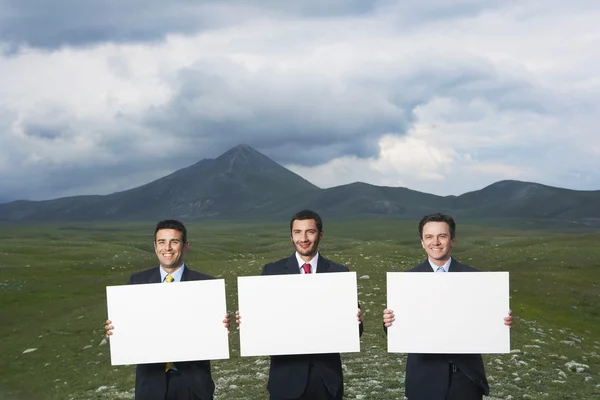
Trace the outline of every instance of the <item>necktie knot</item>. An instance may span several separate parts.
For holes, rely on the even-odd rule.
[[[168,275],[165,277],[165,281],[168,283],[170,283],[174,281],[174,277],[172,275]]]
[[[445,269],[441,266],[437,268],[436,272],[446,272]]]
[[[306,263],[302,265],[302,269],[303,269],[305,274],[310,274],[311,272],[311,264],[307,263]]]

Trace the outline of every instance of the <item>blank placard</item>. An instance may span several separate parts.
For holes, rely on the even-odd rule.
[[[387,308],[392,309],[395,315],[395,321],[388,331],[388,351],[396,353],[442,353],[455,354],[506,353],[510,352],[510,329],[504,325],[504,319],[509,313],[509,272],[455,272],[441,273],[387,272]]]
[[[356,272],[333,273],[281,275],[246,277],[238,277],[238,302],[241,319],[240,334],[241,356],[249,356],[308,354],[354,352],[360,352],[359,326],[356,315],[358,311]]]
[[[226,313],[225,283],[223,279],[162,283],[110,286],[106,288],[107,298],[108,316],[114,328],[110,341],[111,359],[112,365],[223,359],[229,358],[228,334],[222,322]]]

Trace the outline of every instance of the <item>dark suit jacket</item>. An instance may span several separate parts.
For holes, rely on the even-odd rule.
[[[167,388],[167,384],[165,370],[165,363],[158,363],[154,364],[140,364],[136,366],[135,400],[164,400]],[[211,376],[210,365],[210,361],[192,361],[190,362],[177,362],[176,367],[180,372],[182,376],[188,380],[190,389],[190,400],[212,400],[215,386]],[[133,274],[129,279],[128,284],[160,283],[161,279],[159,266]],[[189,281],[211,279],[215,278],[190,269],[186,266],[182,275],[181,281]],[[166,324],[165,335],[169,335],[168,328]]]
[[[444,400],[449,384],[449,363],[451,362],[480,387],[483,394],[489,395],[489,387],[485,374],[483,361],[481,355],[477,354],[423,354],[409,353],[407,362],[405,384],[405,393],[409,400]],[[453,258],[448,272],[473,272],[478,270],[470,266],[460,263]],[[434,272],[428,260],[424,262],[407,272]],[[457,305],[456,309],[460,310],[460,308],[469,305]]]
[[[310,366],[319,372],[329,392],[334,396],[343,397],[343,378],[341,360],[339,352],[330,354],[295,355],[281,356],[272,356],[271,358],[269,378],[267,388],[271,395],[286,398],[299,398],[305,390],[308,380],[308,375]],[[263,267],[262,275],[300,274],[299,266],[295,254],[290,257],[268,264]],[[337,264],[319,255],[316,273],[343,272],[348,272],[348,268],[343,265]],[[363,326],[361,322],[359,330],[362,336]]]

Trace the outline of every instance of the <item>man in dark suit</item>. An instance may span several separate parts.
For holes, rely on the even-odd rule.
[[[211,376],[210,361],[192,361],[188,362],[143,364],[137,365],[136,370],[135,400],[212,400],[215,386]],[[189,247],[186,228],[181,222],[174,220],[166,220],[158,222],[155,231],[154,249],[159,261],[159,266],[133,274],[127,284],[166,283],[212,279],[212,277],[190,269],[185,266],[183,258]],[[106,324],[107,338],[111,337],[114,328],[111,321],[107,319]],[[229,315],[223,321],[226,329],[229,325]],[[177,333],[172,333],[170,340],[177,340]],[[158,328],[169,330],[167,326]]]
[[[409,353],[407,362],[405,382],[405,395],[410,400],[481,400],[483,395],[489,395],[489,386],[486,379],[482,357],[478,354],[419,354]],[[419,232],[422,246],[428,257],[423,263],[413,268],[407,272],[473,272],[478,270],[470,266],[460,263],[451,257],[451,253],[456,241],[456,224],[452,217],[438,213],[424,216],[419,224]],[[387,333],[387,328],[393,324],[395,317],[393,310],[385,309],[383,317],[384,327]],[[511,311],[504,319],[505,324],[510,327],[512,323]],[[440,337],[443,341],[444,333],[440,331]]]
[[[271,356],[270,370],[267,388],[270,394],[270,400],[339,400],[343,398],[343,377],[340,353],[328,354]],[[319,244],[323,236],[323,225],[320,216],[315,212],[308,210],[304,210],[295,214],[290,221],[290,228],[291,240],[295,247],[296,251],[292,256],[267,264],[263,268],[262,275],[300,274],[342,272],[348,272],[348,268],[322,257],[319,253]],[[363,329],[361,315],[359,306],[357,317],[361,336]],[[236,320],[240,324],[240,315],[236,312]]]

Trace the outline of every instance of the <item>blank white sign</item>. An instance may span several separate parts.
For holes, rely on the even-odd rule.
[[[351,272],[281,275],[244,277],[238,277],[238,302],[241,319],[240,330],[241,356],[283,355],[355,352],[360,352],[359,325],[357,319],[358,305],[356,272]]]
[[[395,321],[388,331],[388,352],[399,353],[446,353],[451,354],[510,353],[510,329],[504,325],[504,319],[509,313],[509,272],[453,272],[443,273],[387,272],[387,307],[395,312]]]
[[[209,280],[112,286],[106,287],[108,314],[114,328],[110,341],[111,359],[112,365],[223,359],[229,358],[228,333],[222,322],[226,313],[225,283],[223,279]]]

